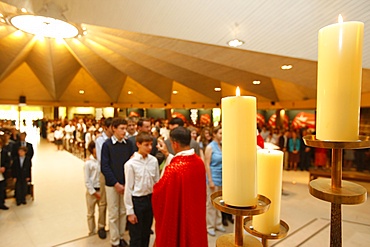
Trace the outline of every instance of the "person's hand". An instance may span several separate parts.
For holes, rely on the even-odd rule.
[[[17,180],[17,178],[13,178],[13,181],[16,182]]]
[[[157,139],[157,147],[158,151],[159,151],[164,154],[166,158],[169,154],[169,152],[165,143],[163,139],[159,138],[161,139]]]
[[[95,192],[93,195],[95,196],[97,200],[100,200],[101,197],[100,192]]]
[[[131,214],[133,215],[128,215],[128,221],[132,224],[137,224],[138,222],[138,220],[135,214]]]
[[[5,167],[0,167],[0,173],[4,173],[5,171]]]
[[[209,186],[211,190],[214,190],[215,188],[214,182],[213,181],[209,181]]]
[[[124,194],[124,189],[125,189],[124,185],[121,184],[117,182],[114,186],[117,192],[117,193],[122,194]]]
[[[30,180],[30,178],[26,178],[26,181],[29,182]]]

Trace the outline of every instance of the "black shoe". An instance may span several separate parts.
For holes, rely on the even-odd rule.
[[[129,246],[127,242],[123,239],[120,240],[120,245],[121,247],[125,247]]]
[[[234,219],[231,217],[228,218],[228,219],[230,223],[234,224]]]
[[[19,206],[21,205],[21,202],[17,202],[16,205]]]
[[[104,228],[100,228],[98,231],[98,235],[100,239],[105,239],[106,237],[106,232]]]
[[[0,205],[0,209],[3,210],[8,210],[9,208],[7,206],[3,205],[1,207]]]
[[[228,226],[228,223],[226,218],[225,218],[221,220],[223,221],[222,222],[223,226]]]
[[[22,204],[26,205],[27,204],[26,201],[23,201]]]

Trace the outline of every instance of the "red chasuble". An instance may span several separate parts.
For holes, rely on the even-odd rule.
[[[206,227],[206,179],[205,168],[203,162],[196,154],[187,156],[175,156],[167,167],[162,178],[154,185],[152,197],[152,204],[155,221],[155,230],[156,234],[155,247],[208,247]]]

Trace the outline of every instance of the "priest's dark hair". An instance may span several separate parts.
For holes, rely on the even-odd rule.
[[[170,119],[171,120],[167,123],[171,125],[175,125],[177,124],[179,126],[184,126],[184,121],[180,118],[177,117]]]
[[[175,128],[170,132],[170,139],[174,142],[175,142],[179,143],[181,147],[185,147],[190,145],[191,138],[191,134],[190,130],[184,127],[180,126]]]

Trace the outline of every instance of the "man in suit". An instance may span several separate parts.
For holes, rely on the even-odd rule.
[[[19,136],[19,142],[17,142],[13,145],[12,158],[14,159],[18,157],[18,151],[20,146],[28,147],[27,148],[28,152],[27,150],[26,156],[30,158],[32,161],[32,158],[34,154],[34,150],[32,144],[28,142],[26,142],[26,136],[27,136],[26,132],[21,132]]]
[[[8,168],[9,168],[10,164],[10,159],[7,151],[4,149],[3,140],[4,139],[0,138],[0,209],[4,210],[8,210],[9,209],[6,205],[5,207],[6,188],[6,178],[5,173]]]
[[[288,167],[288,158],[289,154],[288,149],[288,144],[290,133],[287,129],[279,138],[279,147],[282,152],[283,150],[284,156],[284,160],[283,165],[284,163],[284,169],[287,169]]]
[[[27,194],[27,183],[30,182],[31,178],[31,169],[32,165],[31,158],[25,154],[29,153],[28,152],[27,147],[23,146],[18,147],[18,157],[16,157],[13,161],[12,169],[12,173],[15,183],[15,195],[17,206],[21,204],[26,204],[26,202],[25,198]]]
[[[180,118],[172,118],[169,122],[169,127],[170,131],[180,126],[183,127],[184,125],[184,121]],[[198,142],[194,141],[196,140],[191,139],[190,144],[190,148],[194,150],[197,155],[200,156],[200,148]],[[164,142],[166,145],[167,149],[169,153],[175,155],[175,151],[173,149],[171,144],[170,139],[166,139]]]

